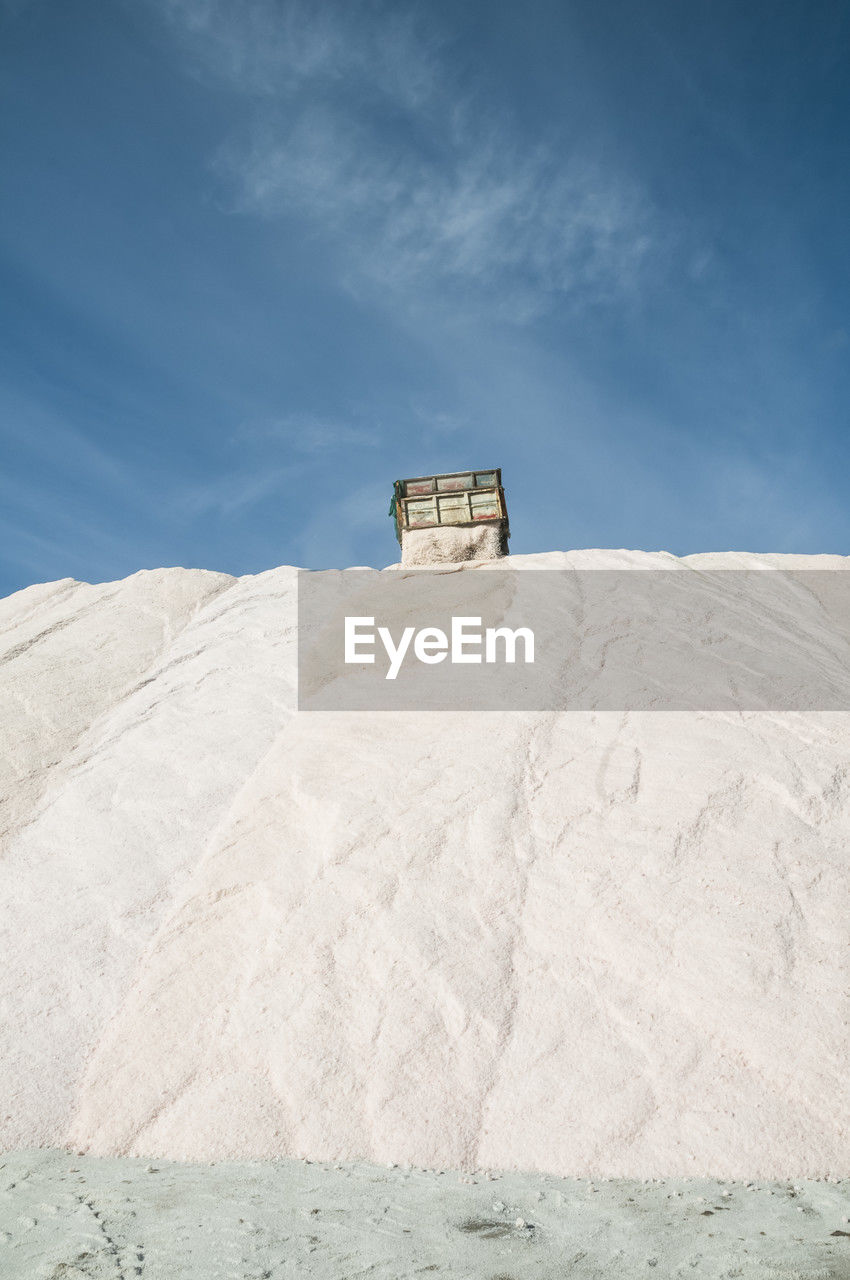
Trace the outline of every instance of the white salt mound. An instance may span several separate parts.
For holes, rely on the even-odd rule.
[[[504,555],[502,530],[498,525],[484,524],[479,526],[471,526],[413,529],[402,531],[402,565],[407,566],[423,566],[461,562],[480,559],[496,559]]]
[[[3,1148],[66,1144],[91,1153],[203,1159],[284,1155],[601,1176],[815,1177],[850,1173],[848,1047],[850,766],[844,713],[295,714],[295,570],[284,568],[247,578],[170,568],[95,587],[68,581],[30,588],[0,603],[0,1093]],[[709,555],[684,559],[621,551],[512,557],[511,568],[850,568],[840,557]],[[800,634],[817,626],[815,595],[801,602]]]

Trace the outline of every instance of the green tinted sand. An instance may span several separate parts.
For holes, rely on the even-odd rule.
[[[187,1164],[129,1159],[94,1159],[53,1151],[8,1154],[0,1159],[0,1273],[4,1280],[273,1280],[309,1276],[321,1280],[403,1280],[407,1277],[497,1280],[629,1280],[633,1277],[767,1280],[850,1280],[850,1182],[726,1183],[713,1180],[611,1181],[594,1182],[517,1173],[464,1175],[359,1164],[332,1165],[290,1161]]]

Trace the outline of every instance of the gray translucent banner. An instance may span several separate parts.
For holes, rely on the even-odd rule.
[[[299,710],[583,710],[705,710],[850,711],[850,572],[839,570],[541,570],[474,568],[300,572],[298,596]]]

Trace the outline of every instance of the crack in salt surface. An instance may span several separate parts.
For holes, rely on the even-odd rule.
[[[467,1156],[466,1167],[479,1168],[490,1100],[500,1084],[500,1071],[513,1037],[520,994],[517,972],[517,955],[525,942],[524,921],[531,877],[539,846],[533,835],[528,814],[547,774],[541,763],[545,746],[551,733],[554,716],[544,722],[545,728],[535,725],[527,731],[520,743],[523,761],[520,771],[521,780],[516,785],[516,798],[509,819],[506,846],[514,853],[525,844],[528,850],[526,858],[515,860],[521,869],[517,905],[514,912],[515,926],[506,946],[501,986],[505,992],[503,1013],[489,1070],[485,1076],[478,1106],[478,1119],[472,1130],[476,1133],[474,1149]]]

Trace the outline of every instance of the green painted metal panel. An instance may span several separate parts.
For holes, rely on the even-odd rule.
[[[467,495],[465,491],[458,493],[448,493],[439,495],[437,500],[439,509],[441,523],[458,522],[468,518],[469,514]]]
[[[396,481],[394,485],[394,498],[390,513],[395,517],[397,535],[401,540],[401,533],[406,529],[467,525],[480,522],[497,522],[503,525],[506,538],[508,534],[507,512],[505,508],[500,471],[496,470],[450,473],[417,477]]]
[[[469,495],[473,519],[496,519],[501,515],[498,491],[487,491],[473,492]]]
[[[404,506],[407,516],[407,522],[410,526],[434,524],[438,522],[437,500],[433,496],[429,498],[410,499],[405,501]]]

